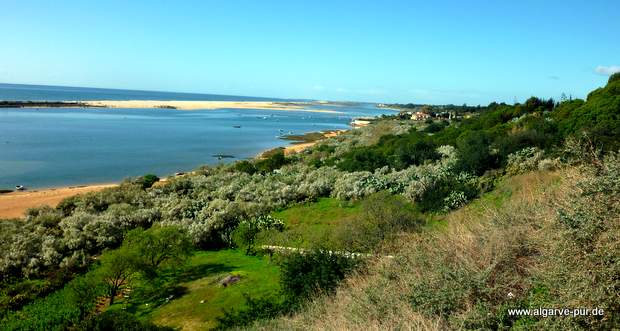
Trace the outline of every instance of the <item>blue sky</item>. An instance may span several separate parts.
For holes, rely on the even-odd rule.
[[[605,84],[609,73],[620,69],[620,5],[619,1],[536,1],[532,0],[496,1],[336,1],[181,1],[61,1],[2,0],[0,14],[0,82],[100,87],[315,99],[429,103],[486,104],[491,101],[522,101],[532,95],[557,98],[562,92],[583,98],[590,90]]]

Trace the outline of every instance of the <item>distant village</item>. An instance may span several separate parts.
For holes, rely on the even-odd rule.
[[[446,120],[448,121],[466,119],[476,115],[484,108],[480,106],[472,106],[464,105],[460,106],[456,105],[435,105],[409,104],[385,104],[381,103],[376,105],[379,108],[389,109],[398,111],[398,114],[392,115],[404,120],[421,121],[421,122],[437,120]],[[350,125],[354,128],[364,127],[372,122],[374,118],[366,117],[360,117],[351,121]]]
[[[483,108],[480,106],[470,106],[464,105],[460,106],[454,105],[429,105],[413,104],[376,104],[380,108],[391,109],[399,111],[398,116],[402,119],[410,119],[416,121],[424,121],[436,119],[456,120],[464,118],[468,118],[479,112]]]

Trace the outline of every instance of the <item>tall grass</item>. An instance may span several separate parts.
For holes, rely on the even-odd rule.
[[[350,278],[333,296],[322,296],[307,304],[306,308],[294,315],[254,325],[254,329],[341,330],[417,329],[428,330],[463,329],[548,329],[610,329],[618,326],[620,282],[620,263],[619,212],[620,182],[618,158],[612,155],[604,163],[604,167],[595,170],[590,167],[566,169],[554,172],[540,171],[508,178],[494,191],[474,203],[447,216],[447,226],[439,231],[405,234],[389,247],[396,258],[375,261],[367,271]],[[606,312],[605,317],[552,317],[548,318],[514,317],[508,314],[508,308],[534,308],[538,307],[557,308],[602,307]]]

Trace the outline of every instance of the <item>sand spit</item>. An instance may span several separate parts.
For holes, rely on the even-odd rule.
[[[311,109],[306,107],[311,105],[311,103],[303,102],[281,102],[259,101],[190,101],[168,100],[94,100],[92,101],[80,101],[85,105],[93,107],[122,108],[163,108],[185,110],[205,110],[228,109],[252,109],[290,111],[300,111],[320,113],[339,113],[338,111],[323,109]]]

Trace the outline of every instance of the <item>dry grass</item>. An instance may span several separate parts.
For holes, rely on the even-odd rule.
[[[547,229],[555,217],[554,209],[549,207],[557,197],[565,195],[565,186],[559,184],[560,174],[556,172],[538,172],[509,178],[496,192],[509,191],[508,197],[498,204],[498,197],[491,194],[470,205],[447,216],[448,226],[441,231],[427,232],[401,236],[393,247],[400,247],[394,260],[376,260],[366,273],[350,278],[333,297],[321,297],[309,304],[306,310],[294,316],[255,325],[256,329],[341,330],[410,330],[431,330],[479,327],[484,328],[488,322],[486,316],[479,316],[480,300],[500,305],[510,303],[509,292],[518,297],[525,295],[532,286],[528,277],[540,269],[542,249],[540,243],[546,240]]]
[[[494,190],[469,205],[446,216],[446,226],[418,233],[403,235],[388,245],[389,253],[397,258],[373,261],[365,272],[349,278],[333,296],[322,296],[309,303],[305,309],[292,316],[257,323],[253,328],[261,330],[282,329],[307,330],[378,330],[533,329],[577,330],[584,329],[616,329],[620,327],[620,214],[620,163],[617,156],[611,156],[596,175],[591,167],[573,167],[555,171],[540,171],[507,178]],[[521,318],[509,316],[507,312],[510,308],[605,308],[605,317],[577,317]]]

